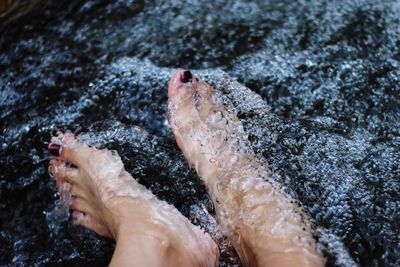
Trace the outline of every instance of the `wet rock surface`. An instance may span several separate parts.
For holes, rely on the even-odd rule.
[[[298,198],[316,226],[316,235],[325,251],[331,266],[399,266],[400,172],[400,70],[399,65],[400,23],[398,17],[400,5],[397,1],[343,1],[339,3],[331,1],[220,1],[184,2],[99,1],[53,1],[1,26],[0,53],[0,235],[0,266],[106,266],[112,254],[114,244],[72,224],[63,210],[55,203],[58,198],[54,181],[47,175],[47,143],[56,129],[76,131],[89,142],[118,151],[129,172],[159,197],[173,204],[186,216],[191,217],[194,205],[205,206],[212,213],[212,206],[200,181],[188,167],[176,146],[166,118],[167,82],[175,67],[198,68],[197,73],[224,93],[224,100],[234,106],[249,135],[252,147],[291,194]],[[233,266],[233,261],[223,256],[221,266]]]

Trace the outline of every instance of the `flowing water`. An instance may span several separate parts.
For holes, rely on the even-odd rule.
[[[171,203],[195,223],[202,225],[198,218],[204,217],[204,207],[212,214],[213,208],[205,189],[193,170],[189,169],[175,142],[166,118],[167,102],[167,82],[176,67],[189,68],[222,93],[224,100],[233,104],[249,136],[252,148],[274,173],[290,194],[299,199],[315,225],[316,237],[328,258],[328,266],[400,266],[400,40],[399,1],[177,1],[45,1],[37,1],[23,1],[11,14],[1,17],[0,46],[0,266],[107,266],[115,243],[73,225],[58,199],[55,183],[47,174],[48,155],[47,145],[51,135],[58,129],[75,131],[92,144],[117,150],[130,173],[160,198]],[[228,255],[221,260],[221,266],[235,266],[237,261]]]

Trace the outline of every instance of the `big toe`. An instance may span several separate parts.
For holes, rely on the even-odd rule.
[[[188,83],[194,82],[197,80],[195,76],[188,70],[186,70],[180,69],[173,74],[169,82],[168,91],[168,97],[170,98],[174,97],[183,86],[184,85]]]
[[[60,157],[64,161],[73,164],[78,167],[80,165],[85,163],[89,157],[92,149],[88,146],[77,139],[73,133],[64,133],[66,134],[59,133],[57,137],[52,138],[48,148],[50,153],[54,157]]]

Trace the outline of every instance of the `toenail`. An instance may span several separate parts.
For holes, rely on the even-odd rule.
[[[50,154],[54,156],[60,156],[60,154],[61,146],[58,144],[51,144],[48,149]]]
[[[190,81],[191,81],[192,77],[193,77],[191,72],[189,71],[184,71],[181,77],[181,82],[186,83]]]
[[[50,176],[51,177],[55,177],[54,172],[54,166],[52,165],[51,164],[48,168],[48,172]]]

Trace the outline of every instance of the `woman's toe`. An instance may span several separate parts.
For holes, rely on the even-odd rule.
[[[49,145],[48,149],[50,153],[54,158],[58,158],[62,160],[73,164],[78,167],[82,164],[85,164],[86,160],[88,156],[92,150],[90,147],[83,143],[78,140],[73,133],[64,133],[66,134],[59,133],[57,137],[51,139],[51,143]]]
[[[112,236],[108,230],[102,225],[94,220],[92,218],[89,214],[86,214],[80,211],[79,211],[74,210],[72,214],[73,219],[75,224],[78,224],[97,233],[99,235],[111,238]]]
[[[48,170],[48,172],[51,177],[55,177],[55,174],[54,167],[57,166],[64,164],[65,164],[61,159],[57,158],[52,158],[49,163]]]
[[[79,141],[73,134],[67,134],[69,133],[65,134],[62,140],[62,147],[60,153],[61,158],[66,161],[71,163],[78,167],[82,164],[85,164],[88,159],[90,158],[89,154],[91,153],[92,149],[87,145]]]
[[[84,190],[83,191],[81,187],[76,184],[73,184],[71,187],[71,193],[73,197],[78,197],[82,199],[87,200],[88,198],[87,194]]]
[[[94,211],[93,210],[89,204],[88,205],[87,201],[79,197],[73,197],[72,200],[70,207],[73,211],[74,210],[80,211],[86,214],[93,214]]]
[[[73,223],[76,224],[82,225],[82,221],[84,221],[87,216],[85,213],[79,210],[73,210],[72,213]],[[87,228],[91,229],[92,228],[88,227],[84,226]]]
[[[68,167],[65,163],[63,164],[56,165],[52,165],[49,168],[54,176],[58,179],[65,181],[72,184],[76,183],[78,180],[79,173],[79,169],[78,168],[74,168]]]

